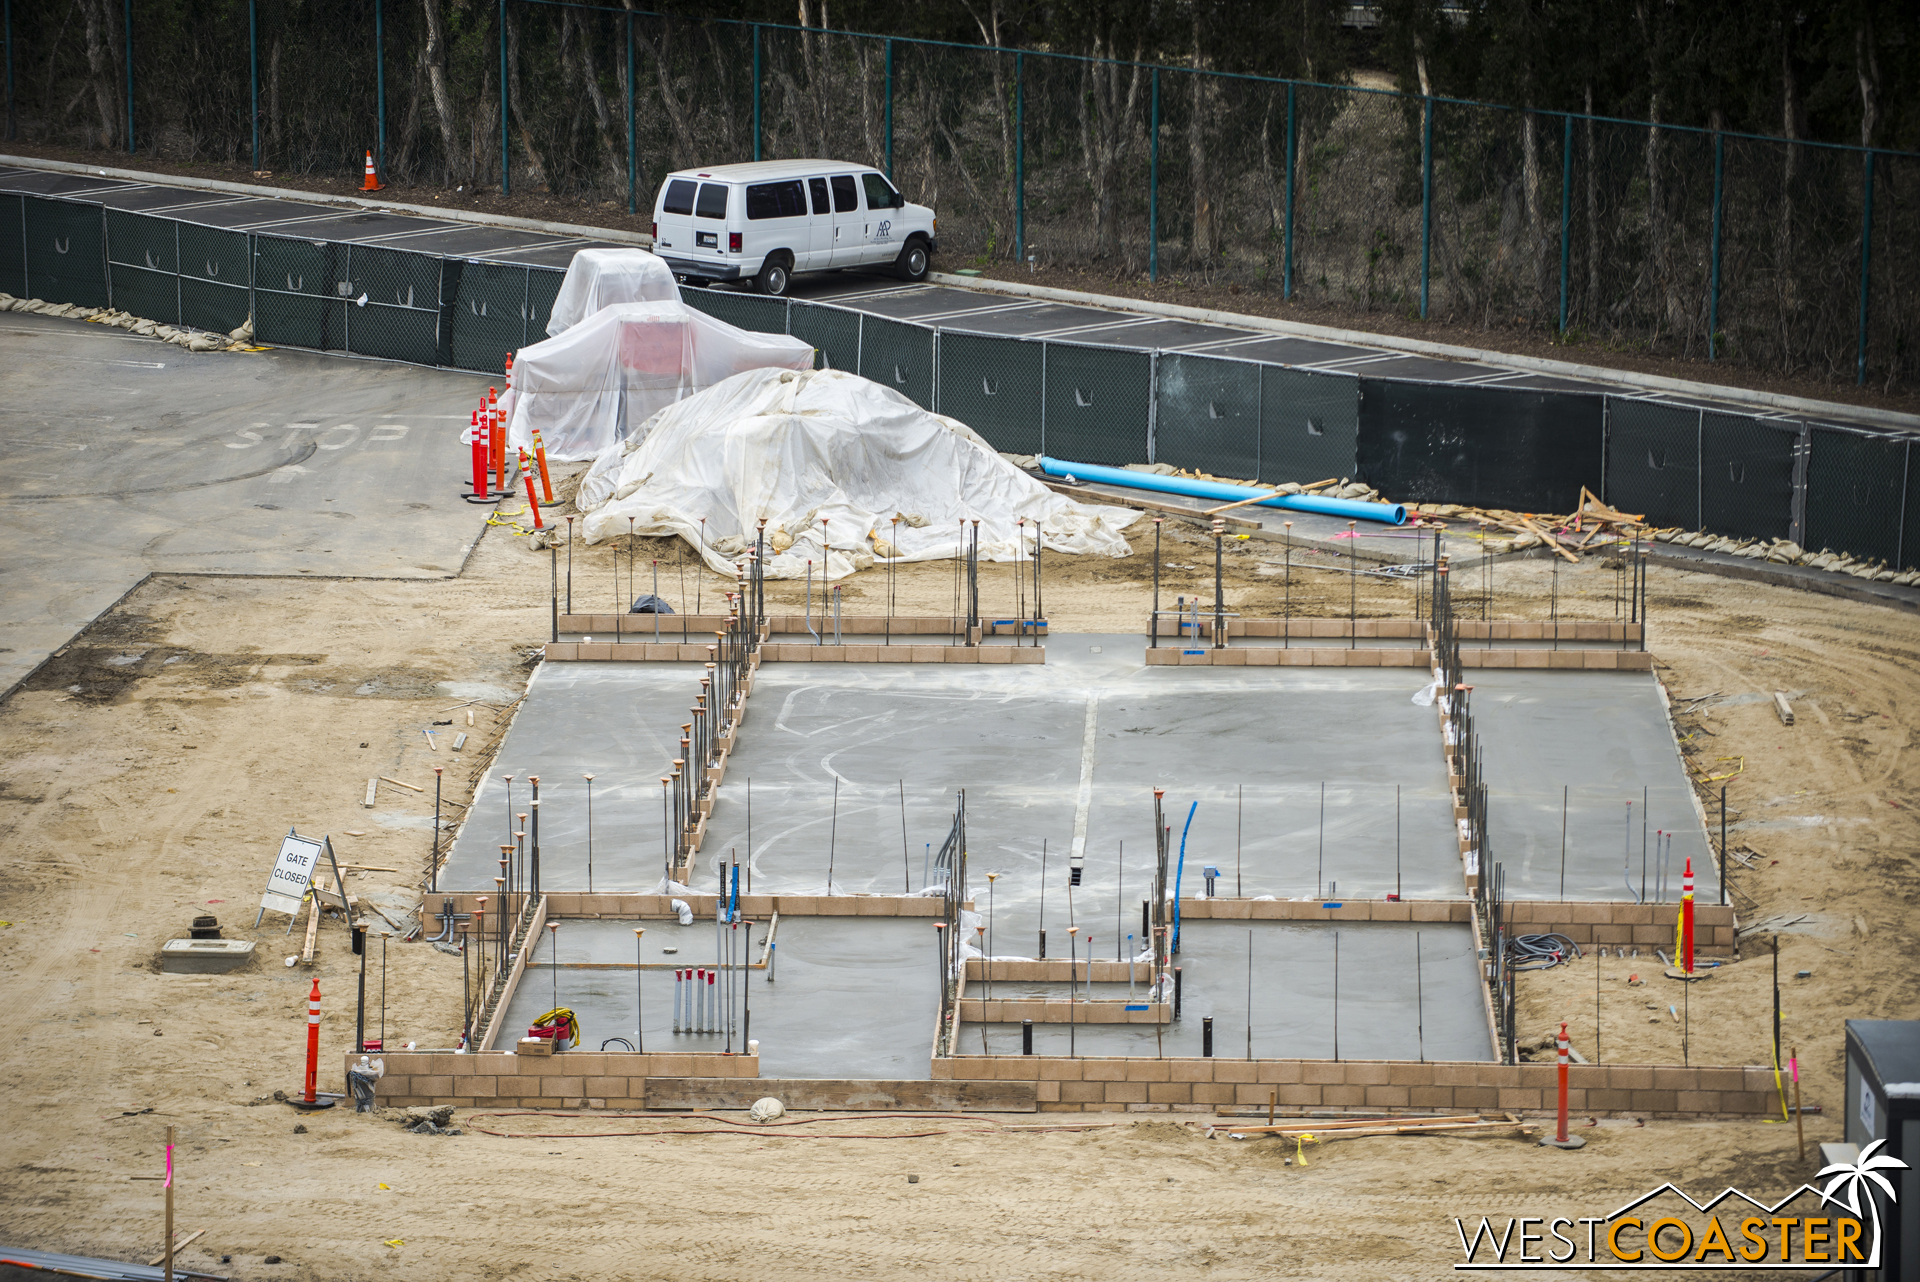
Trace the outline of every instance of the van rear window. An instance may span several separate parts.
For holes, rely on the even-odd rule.
[[[693,212],[696,184],[688,180],[673,180],[668,183],[662,206],[664,213],[669,215],[690,216]]]
[[[695,208],[696,215],[703,218],[724,219],[727,214],[728,187],[722,184],[706,183],[700,186]]]
[[[752,220],[805,216],[807,212],[803,185],[799,180],[750,185],[746,189],[746,217]]]

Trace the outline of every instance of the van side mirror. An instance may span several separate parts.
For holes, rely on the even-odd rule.
[[[902,208],[905,202],[903,194],[897,191],[893,193],[892,204],[892,208]]]

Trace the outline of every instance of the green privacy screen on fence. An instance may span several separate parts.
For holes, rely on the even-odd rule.
[[[1370,379],[1193,353],[1156,352],[944,330],[824,305],[720,289],[686,289],[685,302],[743,329],[789,333],[815,346],[821,366],[856,372],[968,425],[1003,452],[1112,464],[1155,462],[1242,480],[1307,482],[1342,476],[1364,479],[1398,501],[1467,503],[1532,511],[1570,511],[1583,485],[1654,524],[1762,539],[1802,530],[1802,543],[1904,567],[1920,560],[1920,481],[1907,436],[1709,409],[1650,398]],[[563,271],[217,228],[62,199],[0,195],[0,291],[62,303],[117,307],[152,320],[226,333],[252,318],[258,342],[500,374],[507,354],[542,340]]]

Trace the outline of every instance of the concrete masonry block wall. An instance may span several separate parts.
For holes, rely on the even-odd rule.
[[[1580,945],[1637,946],[1646,949],[1671,947],[1680,910],[1678,903],[1640,905],[1623,901],[1564,902],[1509,900],[1510,921],[1515,933],[1561,933]],[[1387,921],[1473,923],[1472,900],[1270,900],[1193,898],[1179,901],[1183,920]],[[1735,916],[1731,905],[1696,904],[1696,951],[1706,956],[1730,956],[1734,951]]]
[[[1143,1108],[1266,1107],[1271,1100],[1280,1109],[1418,1109],[1438,1111],[1505,1110],[1541,1111],[1556,1106],[1556,1066],[1457,1062],[1076,1058],[1029,1056],[954,1056],[934,1059],[931,1071],[937,1080],[1036,1080],[1042,1111],[1118,1111]],[[1575,1065],[1569,1073],[1569,1109],[1588,1115],[1629,1113],[1668,1116],[1757,1116],[1778,1111],[1772,1070],[1759,1067],[1704,1067]]]
[[[1163,643],[1160,647],[1145,651],[1147,666],[1298,666],[1321,667],[1400,667],[1424,669],[1430,666],[1432,657],[1426,649],[1412,646],[1397,648],[1343,649],[1333,647],[1287,649],[1276,647],[1195,648]]]
[[[844,615],[838,623],[842,635],[919,636],[953,636],[965,628],[965,622],[946,616],[883,616]],[[564,634],[621,636],[631,641],[653,638],[656,615],[560,614],[557,629]],[[683,633],[688,640],[727,629],[730,619],[723,615],[658,615],[661,639],[679,641]],[[769,634],[795,634],[821,630],[822,614],[768,614],[765,625]],[[1018,621],[983,618],[980,624],[988,635],[1012,635],[1020,630]],[[1035,625],[1029,622],[1024,634],[1034,636]],[[1043,621],[1037,626],[1043,636],[1046,629]]]
[[[524,1056],[506,1052],[460,1054],[446,1051],[390,1052],[382,1056],[387,1072],[375,1091],[378,1104],[397,1107],[449,1104],[464,1108],[581,1108],[640,1109],[646,1107],[646,1083],[649,1078],[703,1077],[736,1079],[760,1077],[758,1056],[669,1053],[600,1052],[577,1050],[550,1055]],[[345,1058],[342,1072],[359,1058],[350,1052]]]

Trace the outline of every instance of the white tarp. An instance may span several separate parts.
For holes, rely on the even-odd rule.
[[[533,430],[539,430],[550,460],[588,460],[620,440],[662,408],[746,370],[768,367],[803,369],[813,364],[814,348],[797,338],[741,330],[675,300],[616,304],[603,309],[557,336],[521,350],[516,356],[508,433],[509,446],[531,450]]]
[[[633,248],[588,248],[575,253],[551,309],[546,334],[554,337],[604,308],[619,303],[649,301],[681,301],[675,278],[664,260],[644,250]]]
[[[1121,532],[1139,514],[1123,507],[1083,505],[1057,493],[1000,457],[984,439],[959,421],[930,413],[891,389],[841,370],[790,371],[763,369],[740,374],[665,409],[595,461],[577,496],[588,542],[633,532],[651,536],[679,536],[702,548],[707,565],[726,574],[753,544],[756,521],[767,519],[768,577],[802,578],[809,562],[835,580],[894,552],[906,562],[950,558],[959,551],[963,520],[969,537],[977,517],[980,557],[998,562],[1030,557],[1036,524],[1049,551],[1126,556],[1130,550]],[[1026,520],[1024,551],[1016,524]]]

